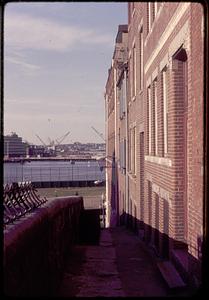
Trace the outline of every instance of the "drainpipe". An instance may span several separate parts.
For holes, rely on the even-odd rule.
[[[125,212],[128,213],[128,209],[129,193],[129,189],[128,182],[129,184],[128,177],[128,150],[129,152],[128,145],[128,111],[127,94],[127,69],[125,69],[124,74],[125,85],[126,89],[125,104],[125,110],[126,124],[125,129],[126,127],[126,167],[125,184],[125,199],[126,203]]]
[[[108,184],[108,175],[107,160],[107,156],[106,159],[105,177],[106,181],[106,197],[105,201],[106,213],[105,227],[109,227],[110,225],[110,216],[109,212],[110,208],[110,201],[108,191],[109,193]],[[105,98],[105,120],[106,138],[106,157],[108,154],[108,96],[106,93]]]
[[[115,116],[115,162],[116,162],[118,157],[117,148],[117,87],[116,83],[117,77],[116,78],[117,74],[116,69],[117,68],[113,67],[114,73],[114,98]],[[114,167],[115,183],[115,196],[114,194],[115,200],[115,213],[113,210],[113,226],[116,226],[118,223],[118,210],[117,195],[118,191],[117,190],[117,180],[118,180],[116,176],[117,169],[116,165],[112,166]]]

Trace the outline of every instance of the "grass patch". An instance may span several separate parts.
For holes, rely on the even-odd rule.
[[[65,187],[59,188],[54,188],[56,187],[50,188],[39,188],[37,189],[40,196],[42,196],[48,198],[55,197],[70,196],[74,196],[77,194],[80,196],[86,197],[95,196],[100,196],[103,194],[105,194],[105,186],[102,186],[98,187],[71,187],[63,188]]]

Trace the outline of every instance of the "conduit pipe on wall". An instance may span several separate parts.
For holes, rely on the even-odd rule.
[[[105,174],[106,182],[106,198],[105,202],[106,208],[106,218],[105,222],[107,228],[108,227],[110,226],[110,201],[109,197],[108,180],[108,175],[107,160],[107,156],[106,158],[106,170]],[[109,95],[105,94],[105,119],[106,127],[105,125],[106,133],[106,156],[108,153],[108,142],[109,144],[108,137],[108,96]]]
[[[114,185],[115,194],[114,192],[115,210],[113,211],[111,207],[112,223],[112,225],[113,227],[117,225],[118,221],[118,202],[117,192],[118,194],[117,187],[117,182],[116,171],[117,173],[116,161],[118,157],[117,137],[117,72],[115,67],[113,66],[114,84],[114,102],[115,118],[114,122],[115,128],[115,151],[114,164],[113,169],[114,167],[113,173],[114,171],[114,176],[115,180]]]
[[[125,212],[128,213],[128,204],[129,194],[128,177],[128,111],[127,94],[127,66],[125,66],[124,74],[125,86],[126,87],[125,92],[125,114],[126,120],[125,124],[126,132],[126,165],[125,182],[125,197],[126,203],[125,208]]]

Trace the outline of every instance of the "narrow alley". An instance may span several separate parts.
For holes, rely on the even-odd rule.
[[[123,227],[113,228],[103,229],[101,233],[99,245],[76,245],[72,250],[66,265],[62,283],[57,296],[66,297],[155,297],[159,297],[177,295],[189,292],[184,290],[176,292],[168,289],[160,274],[155,262],[156,258],[148,251],[140,240],[130,231]]]

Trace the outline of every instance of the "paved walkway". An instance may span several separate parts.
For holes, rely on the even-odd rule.
[[[58,295],[62,297],[133,297],[156,296],[167,296],[168,294],[165,284],[162,279],[157,268],[153,262],[149,254],[145,249],[142,243],[133,233],[122,227],[112,229],[103,229],[101,232],[100,245],[96,246],[90,245],[76,245],[69,254],[69,260],[67,261],[63,280]]]
[[[150,254],[147,250],[145,245],[139,239],[135,234],[123,227],[117,227],[119,228],[110,229],[112,237],[113,245],[116,250],[116,262],[123,290],[126,297],[162,297],[168,295],[168,291],[166,286]]]

